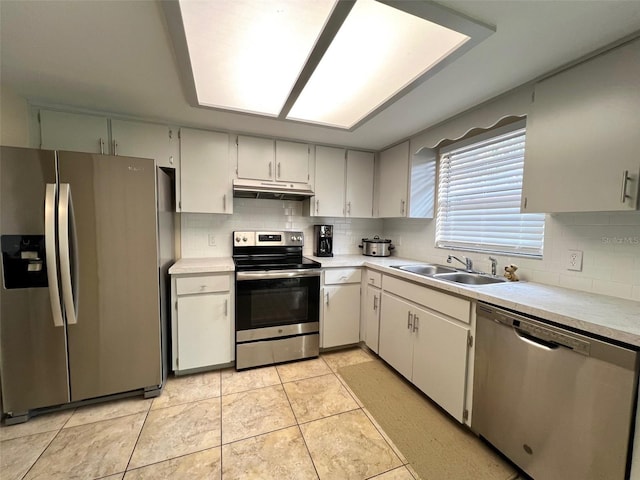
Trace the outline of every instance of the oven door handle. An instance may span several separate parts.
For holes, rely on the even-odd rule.
[[[307,277],[319,277],[321,272],[319,269],[302,269],[298,270],[285,270],[263,271],[241,272],[236,272],[236,280],[239,281],[258,280],[265,279],[281,279]]]

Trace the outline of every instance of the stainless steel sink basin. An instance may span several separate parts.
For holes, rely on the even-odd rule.
[[[499,277],[494,277],[475,273],[461,272],[454,272],[452,273],[441,273],[433,276],[434,279],[442,280],[469,285],[482,285],[507,282],[506,279]]]
[[[453,268],[439,265],[427,264],[420,264],[416,265],[407,265],[395,266],[393,267],[401,270],[427,276],[432,276],[437,274],[448,273],[454,273],[457,271]]]

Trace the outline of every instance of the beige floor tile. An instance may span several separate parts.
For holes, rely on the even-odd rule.
[[[335,375],[330,374],[289,383],[283,385],[298,422],[302,423],[359,408],[357,404]]]
[[[102,477],[98,480],[122,480],[124,476],[124,472],[122,472],[117,474],[106,476],[108,477]]]
[[[61,430],[30,471],[25,478],[29,480],[39,479],[56,480],[85,479],[101,477],[124,471],[141,429],[146,414],[141,413],[125,417],[88,424]]]
[[[288,428],[222,446],[223,470],[223,480],[309,480],[318,478],[298,426]]]
[[[414,480],[414,478],[407,468],[403,466],[404,467],[397,468],[371,478],[371,480]]]
[[[25,436],[52,431],[56,431],[62,428],[69,419],[73,413],[72,409],[59,412],[51,413],[35,417],[24,423],[10,426],[0,425],[0,440],[7,440],[20,437]]]
[[[123,480],[197,480],[201,479],[214,480],[221,480],[221,454],[220,447],[216,447],[199,452],[183,456],[144,467],[127,471]]]
[[[183,404],[172,407],[150,411],[141,433],[128,468],[135,468],[148,465],[220,445],[220,399],[216,398],[202,401]]]
[[[169,377],[161,395],[153,400],[152,409],[163,408],[189,402],[199,401],[211,398],[216,398],[220,396],[220,371],[215,371],[189,375],[178,377]]]
[[[336,373],[340,367],[375,360],[375,357],[358,347],[336,351],[322,354],[322,357],[331,369]]]
[[[283,383],[314,377],[331,373],[331,371],[325,361],[321,358],[295,362],[277,366],[276,369]]]
[[[146,413],[150,407],[153,399],[145,399],[141,397],[126,399],[85,406],[77,408],[69,420],[63,427],[68,428],[76,426],[119,417],[131,415],[137,413]]]
[[[321,480],[339,479],[344,480],[356,479],[360,480],[382,473],[402,465],[400,460],[361,410],[357,410],[329,417],[300,425],[303,435]]]
[[[257,435],[295,425],[296,421],[283,389],[282,385],[278,385],[240,393],[222,396],[222,443],[224,444]]]
[[[268,386],[277,385],[281,382],[275,367],[267,367],[241,371],[239,372],[234,369],[226,369],[221,372],[222,391],[222,395],[226,395]]]
[[[52,431],[4,441],[0,442],[0,477],[4,480],[17,480],[22,479],[25,474],[31,467],[56,435],[58,431]]]

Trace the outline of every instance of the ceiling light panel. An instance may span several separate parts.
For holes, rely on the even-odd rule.
[[[180,7],[199,105],[274,116],[278,116],[334,6],[336,0],[315,0],[311,1],[289,0],[218,0],[214,1],[180,0]]]
[[[350,128],[387,101],[469,40],[468,36],[373,0],[358,0],[286,118],[344,128]]]

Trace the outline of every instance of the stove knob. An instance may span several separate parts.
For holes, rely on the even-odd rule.
[[[241,240],[242,239],[238,236],[236,237],[235,238],[236,243],[239,243]]]
[[[248,242],[246,241],[248,240],[246,236],[242,238],[243,243],[244,242]]]
[[[295,242],[297,240],[296,236],[292,235],[290,238],[292,242]]]
[[[302,241],[302,237],[300,234],[297,238],[297,241],[301,242]]]

